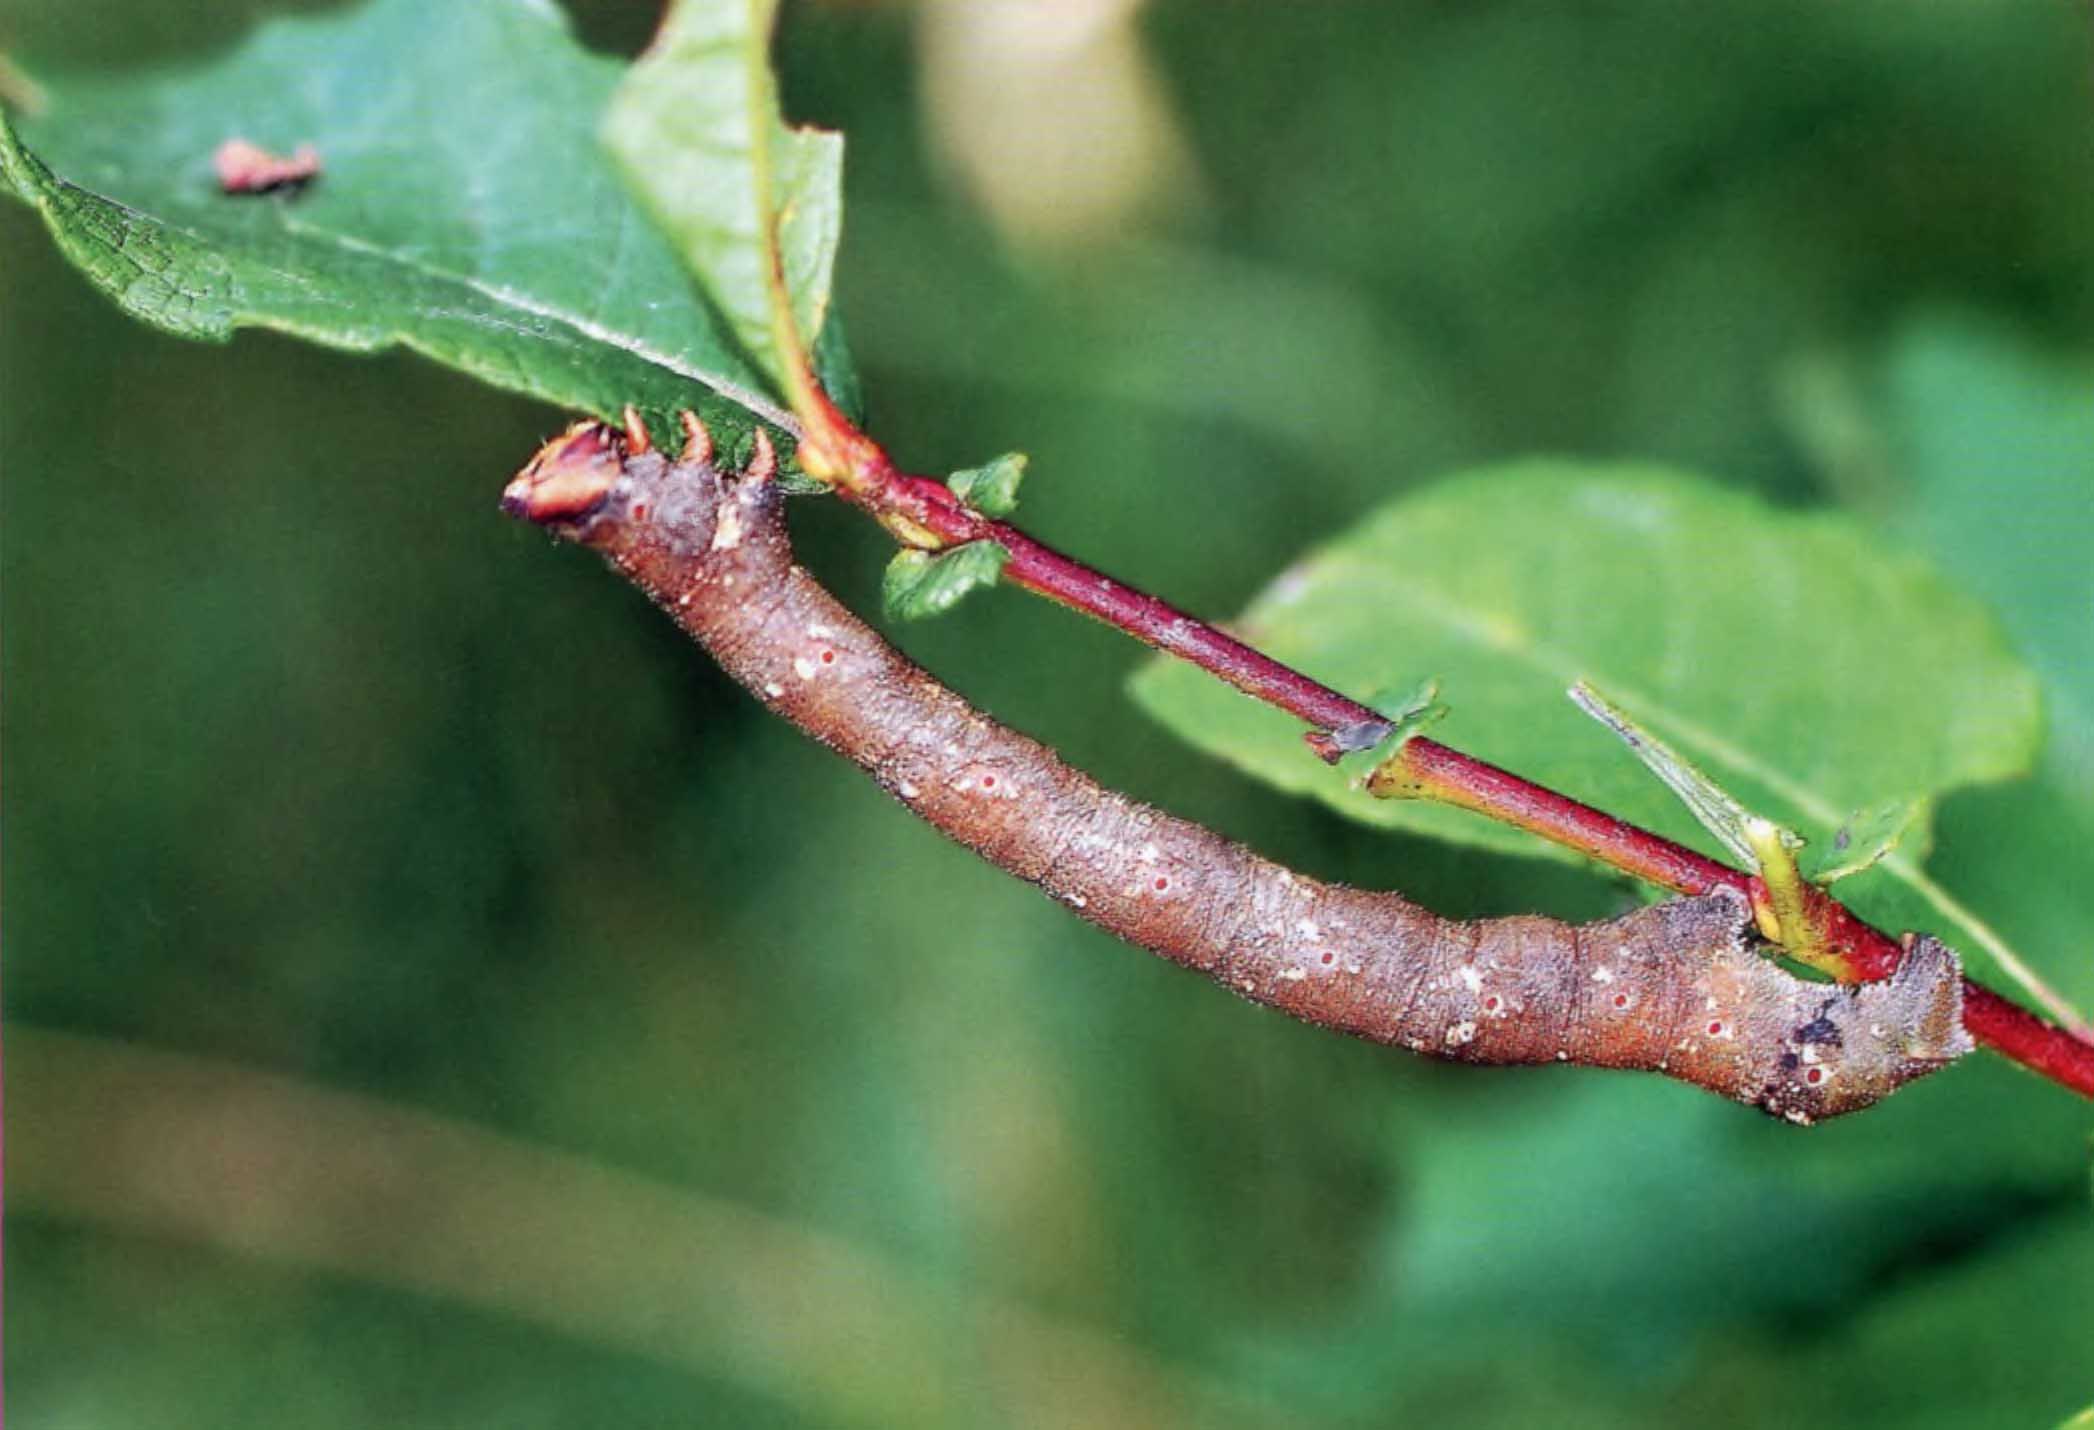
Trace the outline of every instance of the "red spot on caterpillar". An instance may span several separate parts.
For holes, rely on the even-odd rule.
[[[1816,1067],[1812,1067],[1805,1072],[1805,1082],[1815,1085],[1823,1081],[1825,1075],[1823,1069]]]
[[[980,779],[980,787],[985,790],[993,790],[997,784],[997,780],[995,774],[983,774]]]
[[[819,660],[824,665],[833,665],[837,658],[834,649],[824,648],[819,652]]]
[[[1629,1005],[1631,1000],[1628,994],[1624,993],[1616,993],[1613,998],[1613,1005],[1618,1009],[1626,1009]]]
[[[1335,954],[1329,951],[1325,951],[1321,956],[1320,961],[1323,965],[1328,966],[1334,963],[1335,959]]]
[[[1158,876],[1153,882],[1154,891],[1161,892],[1167,891],[1170,886],[1170,882],[1168,878],[1164,876]]]
[[[301,144],[290,157],[275,154],[245,139],[227,139],[215,152],[213,161],[222,191],[229,195],[263,193],[302,186],[318,176],[321,170],[320,155],[311,144]]]
[[[1712,1020],[1707,1026],[1706,1031],[1709,1036],[1721,1036],[1725,1030],[1725,1024],[1720,1020]]]
[[[1502,999],[1497,995],[1493,994],[1484,999],[1482,1006],[1486,1012],[1496,1012],[1502,1007]]]

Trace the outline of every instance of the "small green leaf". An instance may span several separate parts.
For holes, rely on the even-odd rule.
[[[1450,709],[1438,700],[1440,680],[1430,676],[1406,692],[1381,691],[1368,701],[1368,705],[1386,719],[1389,727],[1370,745],[1350,752],[1339,762],[1342,769],[1351,765],[1381,765],[1394,758],[1406,743],[1447,717]],[[1333,732],[1334,741],[1340,749],[1347,749],[1351,742],[1346,730]],[[1370,782],[1374,775],[1370,773],[1365,778]]]
[[[1804,874],[1814,883],[1826,886],[1868,870],[1896,849],[1909,832],[1923,825],[1929,814],[1928,802],[1922,799],[1890,801],[1852,814],[1818,855],[1804,862]]]
[[[891,618],[902,620],[922,619],[942,614],[976,588],[996,585],[1011,554],[999,541],[983,540],[971,542],[935,554],[917,550],[901,550],[888,565],[882,584],[883,607]]]
[[[766,376],[697,293],[673,252],[606,163],[594,129],[623,67],[580,47],[556,7],[533,0],[477,0],[472,5],[372,0],[358,7],[263,24],[238,48],[187,67],[46,81],[39,113],[0,118],[0,187],[35,207],[66,257],[134,317],[182,337],[224,341],[241,327],[265,327],[354,352],[404,346],[512,392],[609,419],[632,402],[658,432],[674,431],[673,412],[694,407],[719,436],[744,436],[761,420],[789,454],[796,425],[766,393]],[[297,194],[226,196],[213,176],[213,152],[234,137],[283,153],[311,143],[324,165],[318,179]],[[818,349],[825,386],[846,401],[856,385],[833,323]]]
[[[628,72],[603,119],[602,136],[634,192],[664,230],[728,321],[738,341],[782,392],[785,368],[772,322],[769,279],[774,258],[783,276],[800,340],[812,347],[824,325],[841,225],[843,140],[838,134],[786,127],[779,112],[768,54],[777,0],[674,0],[650,48]]]
[[[1028,457],[1022,453],[1007,453],[980,467],[957,471],[948,478],[947,485],[963,503],[985,516],[995,519],[1004,518],[1015,511],[1018,503],[1017,493],[1028,463]]]
[[[1573,703],[1614,732],[1636,756],[1743,865],[1758,870],[1759,826],[1766,825],[1701,770],[1584,681],[1573,682],[1568,692]],[[1802,840],[1791,831],[1782,830],[1782,843],[1788,848],[1801,848]]]

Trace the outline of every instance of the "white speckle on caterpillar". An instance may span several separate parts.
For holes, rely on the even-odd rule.
[[[1612,968],[1605,966],[1601,966],[1594,969],[1590,976],[1593,981],[1600,984],[1608,984],[1614,981],[1616,975]]]
[[[1146,863],[1156,863],[1160,856],[1160,852],[1155,844],[1149,843],[1142,846],[1137,856],[1140,861]]]
[[[1483,982],[1481,973],[1473,966],[1464,964],[1458,968],[1457,972],[1461,981],[1472,993],[1480,990]]]
[[[775,682],[765,682],[761,688],[763,696],[768,699],[776,699],[784,693],[783,687]]]
[[[1313,919],[1302,919],[1297,926],[1298,930],[1303,938],[1311,942],[1319,941],[1322,936],[1320,926]]]
[[[811,681],[818,675],[820,668],[812,659],[803,656],[794,658],[792,665],[794,672],[804,681]]]
[[[1469,1044],[1476,1037],[1477,1027],[1473,1021],[1463,1020],[1450,1025],[1445,1032],[1445,1040],[1449,1046],[1459,1046]]]
[[[1307,976],[1306,970],[1300,967],[1294,967],[1282,971],[1279,976],[1283,980],[1291,982],[1303,982]]]
[[[920,791],[916,785],[909,781],[903,780],[898,784],[897,791],[901,798],[905,800],[912,800],[918,797]]]

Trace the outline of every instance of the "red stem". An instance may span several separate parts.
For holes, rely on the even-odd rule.
[[[1966,978],[1964,985],[1964,1023],[1974,1040],[2046,1078],[2094,1099],[2094,1046],[1985,987]]]
[[[1398,751],[1408,795],[1469,809],[1586,854],[1651,883],[1683,893],[1701,894],[1725,884],[1749,893],[1737,871],[1639,827],[1425,737],[1415,737]]]
[[[995,539],[1012,554],[1004,578],[1115,627],[1154,648],[1185,659],[1253,697],[1293,714],[1311,727],[1307,742],[1326,760],[1379,743],[1393,729],[1382,715],[1154,597],[1132,589],[1002,523],[966,508],[942,482],[900,473],[883,450],[829,407],[810,428],[825,431],[843,457],[840,493],[901,533],[913,526],[946,544]],[[1731,887],[1764,907],[1767,892],[1757,878],[1507,771],[1424,737],[1413,737],[1399,750],[1406,793],[1467,809],[1536,834],[1651,883],[1691,896]],[[2094,1099],[2094,1045],[1967,978],[1964,982],[1964,1024],[1978,1043],[2077,1093]],[[1904,955],[1901,945],[1820,890],[1813,910],[1827,946],[1840,954],[1846,981],[1869,981],[1889,976]]]

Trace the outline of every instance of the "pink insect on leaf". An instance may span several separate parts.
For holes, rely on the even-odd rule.
[[[214,165],[222,192],[230,195],[266,193],[301,188],[319,176],[322,167],[319,153],[312,144],[302,144],[288,157],[274,153],[246,139],[235,137],[225,140],[214,153]]]

